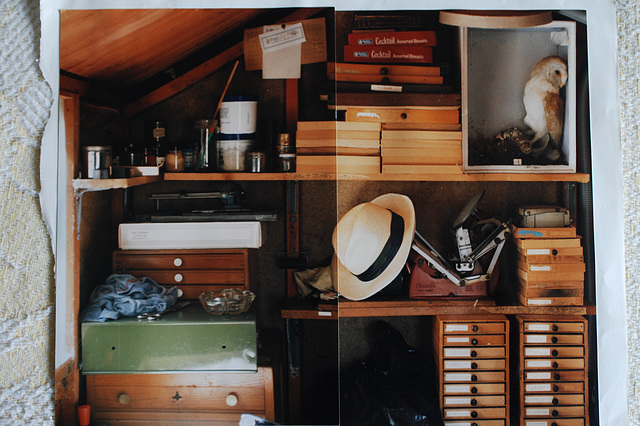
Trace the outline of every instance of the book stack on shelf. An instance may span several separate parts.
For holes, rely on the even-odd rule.
[[[301,173],[380,173],[380,123],[372,122],[316,121],[301,121],[297,123],[296,140],[296,154],[297,171]]]
[[[517,250],[518,276],[517,296],[521,304],[528,306],[578,306],[584,304],[584,275],[586,270],[580,236],[576,235],[576,227],[570,226],[559,228],[520,228],[513,226],[512,228]]]

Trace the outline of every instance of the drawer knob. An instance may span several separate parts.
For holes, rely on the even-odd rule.
[[[557,350],[553,350],[552,352],[552,356],[556,357],[558,356],[558,352]]]
[[[559,400],[557,398],[553,398],[552,400],[552,404],[555,406],[557,406],[559,404]]]
[[[557,332],[559,330],[558,326],[554,324],[552,327],[552,331]]]
[[[472,387],[471,389],[471,393],[473,394],[477,394],[478,393],[478,389],[476,387]]]
[[[238,402],[238,398],[236,394],[232,393],[228,394],[230,395],[227,395],[225,400],[227,405],[230,407],[232,407],[236,406]]]
[[[477,401],[476,399],[472,399],[470,402],[471,405],[473,406],[477,406]]]
[[[471,357],[476,358],[478,355],[476,351],[471,351]]]
[[[554,379],[555,381],[559,381],[561,378],[560,374],[556,373],[555,375],[554,373]]]
[[[554,385],[553,388],[553,392],[558,392],[560,388],[558,387],[560,386]]]
[[[556,369],[560,366],[559,365],[557,362],[553,362],[552,364],[552,368],[555,369]]]
[[[471,381],[473,382],[477,382],[478,378],[476,375],[472,375],[471,377]]]
[[[183,262],[184,261],[180,258],[175,258],[173,262],[176,267],[178,267],[182,266]]]
[[[474,363],[471,364],[471,369],[476,370],[478,368],[478,364],[474,362]]]
[[[558,417],[559,416],[559,412],[557,410],[553,410],[552,412],[552,416],[554,417]]]
[[[118,402],[122,405],[126,405],[130,402],[130,398],[128,394],[124,393],[121,393],[118,397]]]
[[[388,75],[389,71],[388,73],[388,68],[384,67],[381,67],[379,71],[380,73],[380,75]]]
[[[478,332],[479,328],[477,325],[473,325],[472,327],[472,331],[474,332]]]
[[[471,344],[474,346],[478,345],[478,340],[474,338],[473,340],[472,338]]]
[[[554,345],[555,344],[558,342],[558,338],[554,336],[555,337],[552,337],[551,341]]]
[[[177,274],[174,275],[174,278],[175,282],[182,282],[184,278],[182,274],[177,273]]]
[[[473,418],[477,418],[478,417],[478,413],[476,411],[472,411],[471,413],[471,417]]]

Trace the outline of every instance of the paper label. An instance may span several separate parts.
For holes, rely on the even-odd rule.
[[[280,26],[272,26],[264,28],[264,33],[259,35],[260,45],[263,51],[264,52],[273,51],[285,48],[302,43],[306,41],[301,21],[292,25],[287,25],[283,28]]]
[[[444,369],[470,369],[471,365],[471,361],[445,361],[444,364]]]
[[[395,92],[402,92],[402,86],[385,85],[375,84],[371,84],[371,90],[374,91]]]
[[[530,361],[526,361],[526,366],[532,368],[550,368],[551,366],[551,361],[549,360],[528,360]]]
[[[526,387],[526,391],[529,392],[550,392],[551,390],[551,384],[527,384]]]
[[[527,335],[526,338],[526,342],[529,343],[546,343],[547,341],[547,335]]]
[[[525,356],[550,356],[551,354],[551,349],[549,348],[531,348],[527,347],[529,348],[525,348]]]
[[[444,400],[445,405],[470,405],[471,401],[471,397],[445,397]]]
[[[553,401],[553,396],[525,396],[525,403],[536,404],[551,404]]]
[[[527,299],[528,306],[529,305],[550,305],[552,304],[552,300],[550,299]]]
[[[551,254],[551,253],[550,249],[527,249],[526,252],[527,255],[547,255]]]
[[[447,410],[446,413],[446,417],[456,417],[454,418],[461,417],[470,417],[471,413],[470,410]]]
[[[444,376],[444,380],[450,382],[448,381],[455,382],[466,382],[471,381],[471,373],[445,373]]]
[[[525,426],[548,426],[548,423],[543,421],[526,421]]]
[[[530,331],[549,331],[550,329],[550,325],[548,324],[527,324],[527,329]]]
[[[446,342],[449,343],[469,343],[469,337],[447,337]]]
[[[549,409],[537,408],[528,408],[525,413],[529,416],[546,416],[550,415],[550,411]]]
[[[455,332],[464,331],[468,331],[469,327],[468,325],[462,324],[447,324],[445,327],[445,332],[452,332],[457,331]]]
[[[445,393],[470,393],[470,385],[445,385],[444,387]]]
[[[531,265],[530,268],[531,271],[551,271],[551,266],[543,265]]]
[[[446,348],[444,352],[445,356],[448,357],[470,357],[471,352],[471,348]]]
[[[551,378],[551,372],[527,372],[526,375],[526,379],[529,380],[550,380]]]

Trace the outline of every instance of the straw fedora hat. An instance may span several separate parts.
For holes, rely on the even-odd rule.
[[[332,262],[333,281],[336,291],[345,298],[352,300],[362,300],[376,293],[393,281],[402,270],[411,249],[415,230],[415,215],[413,203],[406,195],[389,193],[378,197],[368,203],[359,204],[347,212],[339,221],[333,233],[332,242],[335,252]]]

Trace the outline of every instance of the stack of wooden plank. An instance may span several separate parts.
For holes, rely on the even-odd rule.
[[[383,130],[381,134],[381,151],[382,173],[461,173],[462,155],[462,131],[450,130]]]
[[[528,229],[513,227],[518,259],[518,278],[517,295],[521,303],[526,306],[567,306],[584,305],[584,280],[585,266],[580,237],[576,235],[575,226],[561,228],[532,228]]]
[[[301,173],[380,173],[380,123],[370,122],[314,121],[300,121],[297,126],[296,137],[296,170]]]

